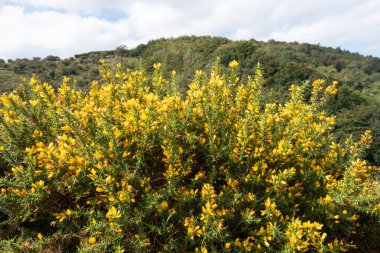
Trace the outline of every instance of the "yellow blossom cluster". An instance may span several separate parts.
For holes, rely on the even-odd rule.
[[[233,60],[227,67],[216,63],[210,74],[198,70],[186,93],[181,93],[176,83],[176,72],[164,75],[161,64],[154,63],[152,76],[145,69],[129,70],[118,64],[112,72],[102,60],[100,69],[101,79],[93,82],[89,91],[82,91],[72,87],[70,78],[65,78],[61,86],[55,89],[34,76],[12,93],[2,95],[0,101],[0,162],[2,166],[0,185],[0,211],[6,225],[24,227],[25,222],[35,222],[30,230],[40,245],[61,234],[74,235],[81,232],[79,246],[93,252],[280,252],[341,252],[355,248],[365,236],[368,229],[376,226],[380,214],[378,168],[368,165],[359,157],[372,140],[367,131],[357,143],[350,139],[339,143],[333,137],[334,117],[323,111],[324,104],[337,93],[337,82],[327,85],[323,79],[290,88],[291,98],[285,103],[271,102],[264,84],[263,71],[259,68],[243,84],[239,71],[239,63]],[[50,225],[52,229],[40,229]]]

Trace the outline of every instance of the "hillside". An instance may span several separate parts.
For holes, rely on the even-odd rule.
[[[380,62],[379,58],[362,56],[356,53],[351,53],[345,50],[322,47],[318,45],[278,42],[274,41],[262,42],[253,40],[247,41],[232,41],[225,38],[187,36],[174,39],[159,39],[140,45],[133,49],[128,49],[122,46],[114,50],[85,53],[66,59],[61,59],[55,56],[49,56],[43,59],[37,58],[32,59],[0,60],[0,92],[7,92],[14,89],[22,76],[29,77],[34,73],[42,80],[47,82],[56,87],[60,84],[65,75],[76,80],[77,87],[87,89],[93,80],[98,78],[98,63],[101,58],[111,65],[121,62],[124,67],[133,69],[142,65],[148,72],[152,72],[154,62],[161,62],[163,73],[168,75],[171,70],[177,70],[177,79],[181,89],[184,93],[196,69],[209,69],[219,55],[222,65],[226,66],[231,60],[238,59],[240,75],[244,79],[251,75],[259,62],[266,78],[265,88],[270,95],[282,100],[287,99],[285,90],[292,84],[322,78],[330,82],[335,79],[339,82],[340,92],[334,101],[326,108],[329,112],[337,115],[337,125],[335,130],[337,138],[346,137],[351,134],[356,138],[368,128],[372,131],[374,141],[371,150],[368,151],[367,158],[371,163],[380,164]]]

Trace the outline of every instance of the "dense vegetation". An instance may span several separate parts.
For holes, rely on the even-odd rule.
[[[152,74],[154,62],[161,62],[163,74],[167,77],[172,70],[176,70],[178,83],[182,92],[186,90],[197,69],[210,69],[217,56],[220,56],[221,64],[226,67],[231,60],[238,60],[240,64],[239,75],[244,81],[260,61],[266,81],[264,87],[265,91],[281,101],[285,101],[288,97],[288,89],[292,83],[301,84],[307,80],[324,79],[329,82],[335,80],[339,82],[339,95],[325,108],[329,113],[337,115],[335,132],[337,138],[343,139],[352,134],[357,140],[361,133],[368,129],[372,131],[374,141],[366,156],[367,160],[371,163],[380,165],[380,59],[375,57],[366,57],[340,49],[327,48],[316,45],[270,41],[266,43],[253,40],[247,41],[233,41],[223,38],[193,36],[174,39],[164,39],[154,40],[130,50],[122,46],[112,51],[91,52],[63,60],[54,56],[49,56],[43,59],[37,58],[31,60],[21,59],[4,61],[0,60],[0,92],[9,91],[14,89],[22,76],[30,77],[33,73],[39,76],[40,80],[46,81],[54,87],[58,87],[65,75],[75,79],[78,87],[89,89],[91,82],[99,77],[98,66],[99,59],[104,59],[113,66],[120,62],[126,67],[135,69],[142,64],[148,72]]]
[[[162,64],[154,63],[152,76],[143,69],[133,71],[124,69],[119,64],[113,72],[102,63],[100,70],[102,80],[92,82],[89,92],[74,88],[74,84],[66,77],[57,90],[33,77],[10,94],[0,96],[0,161],[2,165],[0,181],[0,251],[5,252],[251,252],[340,252],[348,251],[379,252],[380,189],[375,168],[368,166],[361,157],[371,141],[370,133],[365,131],[357,143],[350,139],[338,143],[333,138],[334,118],[322,110],[337,97],[337,82],[327,83],[319,79],[301,86],[292,86],[284,104],[275,99],[264,89],[263,69],[257,68],[253,77],[241,81],[238,61],[231,61],[226,68],[217,63],[210,72],[197,71],[184,96],[176,82],[177,74],[174,70],[167,79],[162,74]]]

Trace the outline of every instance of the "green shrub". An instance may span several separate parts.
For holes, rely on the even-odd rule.
[[[0,183],[1,246],[4,251],[40,252],[44,249],[60,251],[78,248],[78,252],[251,252],[340,252],[358,247],[372,249],[378,247],[379,228],[379,186],[374,177],[377,168],[369,167],[359,158],[372,139],[367,131],[357,144],[350,140],[336,144],[331,137],[335,119],[319,109],[337,92],[336,83],[326,87],[323,80],[314,80],[309,101],[304,101],[306,85],[291,87],[291,98],[286,104],[268,103],[262,91],[263,79],[260,68],[246,84],[240,83],[237,73],[238,62],[232,61],[224,72],[217,63],[209,76],[198,70],[184,98],[178,91],[175,71],[169,81],[161,77],[161,64],[155,64],[153,77],[147,76],[145,70],[131,71],[117,67],[116,73],[112,73],[102,64],[100,70],[102,82],[94,81],[88,93],[71,88],[67,77],[57,91],[34,77],[11,94],[1,96],[0,139],[0,160],[2,167]]]

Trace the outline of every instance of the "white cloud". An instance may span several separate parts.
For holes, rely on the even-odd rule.
[[[380,40],[380,6],[379,2],[372,1],[368,1],[351,8],[346,8],[335,13],[323,17],[307,24],[295,24],[287,29],[272,32],[268,37],[280,40],[316,43],[320,43],[323,45],[338,47],[338,46],[365,54],[371,54],[380,56],[380,44],[376,43]]]
[[[88,14],[95,14],[99,12],[103,9],[107,9],[118,8],[122,7],[126,2],[122,0],[106,0],[108,1],[100,0],[63,0],[65,1],[59,0],[5,0],[6,3],[12,4],[18,6],[28,6],[42,9],[63,10],[69,12]]]
[[[98,50],[111,49],[116,47],[118,42],[122,40],[128,32],[128,28],[121,29],[116,25],[99,19],[95,17],[82,17],[77,14],[73,14],[61,13],[53,11],[42,11],[27,13],[22,8],[11,6],[5,6],[0,11],[0,29],[3,35],[0,40],[0,58],[29,58],[36,56],[58,55],[62,57],[67,57],[92,50]]]
[[[268,0],[264,1],[244,0],[195,0],[191,1],[161,0],[110,0],[106,1],[98,0],[0,0],[0,30],[3,34],[0,38],[0,58],[43,57],[50,54],[65,57],[93,50],[101,50],[112,49],[122,44],[132,47],[152,39],[163,37],[176,37],[182,35],[206,35],[223,36],[233,39],[256,39],[261,40],[272,39],[316,43],[360,52],[380,56],[380,45],[376,42],[380,41],[380,2],[375,0],[347,0],[343,1],[317,0]],[[126,14],[116,19],[110,19],[109,15],[113,15],[113,11]]]

